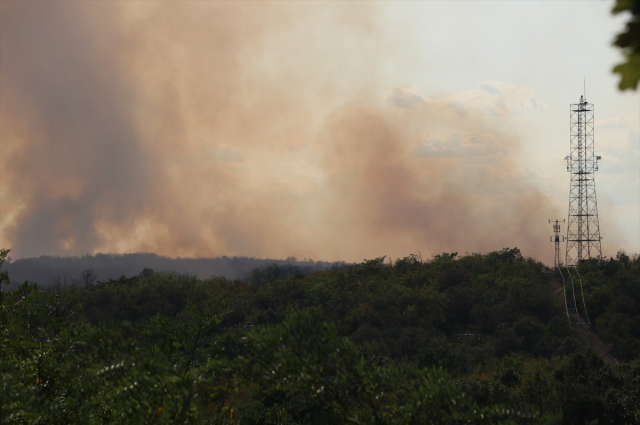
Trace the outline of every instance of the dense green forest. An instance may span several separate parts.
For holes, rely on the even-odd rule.
[[[305,274],[291,272],[276,265],[253,272],[248,280],[200,279],[196,276],[145,269],[139,275],[101,282],[88,269],[75,285],[41,290],[36,283],[25,282],[16,290],[2,293],[0,324],[1,423],[16,424],[124,423],[281,424],[325,423],[400,424],[455,423],[640,424],[640,258],[621,252],[614,258],[582,263],[579,268],[592,327],[568,325],[559,275],[537,260],[523,257],[517,248],[484,254],[445,253],[424,260],[414,255],[393,261],[381,257],[353,266]]]

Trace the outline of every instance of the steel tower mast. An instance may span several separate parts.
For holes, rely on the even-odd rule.
[[[602,257],[600,233],[598,215],[594,174],[598,169],[598,162],[602,157],[594,155],[594,105],[587,102],[584,96],[581,96],[579,103],[570,105],[570,155],[564,158],[567,162],[567,169],[571,174],[569,208],[567,224],[566,253],[565,266],[570,267],[576,267],[581,261]]]
[[[560,235],[561,228],[560,223],[565,223],[565,220],[559,221],[557,218],[555,221],[549,220],[549,224],[552,224],[554,236],[550,236],[550,241],[554,243],[554,268],[558,269],[560,267],[561,263],[560,243],[565,241],[565,237]]]

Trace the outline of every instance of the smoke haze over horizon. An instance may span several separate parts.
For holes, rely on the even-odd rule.
[[[170,257],[244,256],[278,258],[294,257],[349,262],[386,255],[394,259],[411,253],[486,252],[517,246],[524,254],[547,260],[552,251],[547,238],[547,219],[566,216],[566,206],[548,194],[525,167],[533,128],[521,118],[550,108],[531,87],[482,78],[465,90],[424,94],[411,84],[389,78],[388,61],[407,61],[393,47],[405,42],[384,30],[387,20],[379,3],[245,2],[51,2],[2,2],[0,125],[2,140],[0,160],[0,240],[15,258],[107,252],[151,252]],[[610,230],[607,241],[612,247],[619,241]]]

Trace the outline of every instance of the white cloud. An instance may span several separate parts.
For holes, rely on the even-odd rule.
[[[604,120],[596,121],[596,128],[618,128],[629,129],[637,131],[640,129],[640,122],[639,118],[640,114],[640,110],[635,112],[636,113],[630,114],[621,115]]]
[[[477,133],[462,133],[454,132],[444,136],[439,136],[430,134],[426,134],[417,141],[411,151],[415,156],[422,157],[477,157],[486,155],[497,151],[497,146],[491,137],[485,134]]]
[[[596,149],[612,152],[618,155],[623,155],[637,151],[638,139],[640,130],[639,111],[634,112],[636,113],[620,115],[610,118],[604,120],[596,121],[595,126],[595,137]]]
[[[407,88],[399,86],[395,86],[384,95],[383,102],[386,104],[390,104],[403,109],[414,109],[419,106],[427,103],[422,93],[415,87]]]
[[[520,114],[530,110],[548,108],[535,94],[532,88],[524,87],[515,87],[502,82],[487,81],[480,84],[473,90],[456,94],[442,99],[427,100],[417,87],[408,87],[395,86],[385,93],[383,100],[385,104],[412,110],[422,105],[443,100],[447,106],[451,107],[461,114],[465,114],[469,112],[477,112],[488,115],[497,115]]]
[[[537,98],[534,92],[531,88],[523,87],[517,87],[501,82],[486,81],[478,85],[478,87],[470,91],[459,93],[448,100],[449,105],[461,113],[465,113],[470,111],[474,111],[489,115],[496,115],[519,114],[530,110],[546,108],[546,105]]]

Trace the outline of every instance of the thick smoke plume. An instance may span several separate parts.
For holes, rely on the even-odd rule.
[[[68,255],[101,252],[151,252],[171,256],[244,255],[277,258],[292,256],[351,261],[386,255],[396,258],[419,252],[425,255],[444,251],[479,252],[517,246],[529,255],[547,258],[546,220],[560,213],[518,170],[521,158],[519,134],[510,129],[508,112],[537,105],[533,96],[522,101],[518,89],[487,81],[465,97],[425,98],[418,90],[381,84],[389,42],[382,42],[384,22],[374,3],[222,2],[51,2],[1,2],[0,184],[0,235],[3,247],[11,248],[14,258],[45,254]],[[512,106],[495,109],[485,98],[508,88]]]

